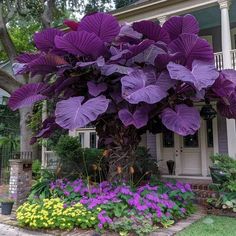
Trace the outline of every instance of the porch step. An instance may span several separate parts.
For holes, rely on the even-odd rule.
[[[195,194],[196,198],[196,203],[201,205],[205,205],[207,204],[207,200],[208,198],[212,198],[217,196],[217,193],[209,188],[210,184],[211,183],[192,183],[191,185],[192,189]]]

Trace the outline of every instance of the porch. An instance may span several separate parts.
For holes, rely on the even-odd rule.
[[[224,65],[223,54],[222,52],[218,52],[214,53],[214,55],[215,65],[218,70],[220,70],[224,69]],[[234,69],[236,69],[236,49],[232,49],[234,50],[230,50],[231,60],[233,70]]]

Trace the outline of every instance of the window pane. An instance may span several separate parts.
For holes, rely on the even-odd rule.
[[[184,141],[184,147],[189,148],[195,148],[199,146],[198,139],[198,133],[197,131],[194,135],[190,135],[183,137]]]
[[[96,148],[96,132],[90,132],[90,148]]]
[[[162,137],[163,135],[163,147],[167,148],[171,148],[174,147],[174,133],[170,131],[164,131]]]
[[[207,143],[208,147],[213,147],[213,129],[212,120],[205,121],[207,122]]]
[[[78,134],[79,136],[79,141],[81,145],[82,149],[84,146],[84,133],[80,133]]]

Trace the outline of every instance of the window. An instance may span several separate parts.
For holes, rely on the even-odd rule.
[[[174,146],[174,133],[170,131],[165,131],[162,136],[163,138],[163,147],[166,148],[173,148]]]
[[[206,121],[207,131],[207,143],[208,147],[213,147],[213,127],[212,120],[208,120]]]
[[[79,132],[78,134],[79,138],[79,142],[80,142],[82,148],[84,148],[84,133]]]
[[[194,135],[190,135],[183,137],[184,143],[184,147],[189,148],[194,148],[199,147],[198,137],[198,133],[197,131]]]
[[[90,132],[90,148],[96,148],[97,144],[96,146],[97,142],[96,132]]]

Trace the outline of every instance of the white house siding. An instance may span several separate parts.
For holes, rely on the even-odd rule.
[[[218,127],[218,137],[219,149],[219,153],[222,153],[227,154],[228,152],[227,136],[226,123],[226,119],[223,117],[219,115],[218,115],[217,119]]]
[[[157,156],[157,152],[156,148],[157,150],[156,139],[156,135],[149,133],[148,132],[146,136],[147,144],[147,148],[149,149],[150,153],[153,157],[156,157]]]

